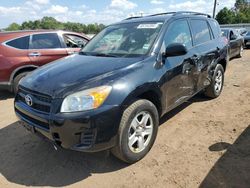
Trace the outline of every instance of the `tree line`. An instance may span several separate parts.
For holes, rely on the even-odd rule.
[[[80,23],[68,22],[65,23],[57,21],[55,18],[51,17],[44,17],[40,20],[30,21],[26,21],[21,24],[13,23],[8,26],[5,30],[7,31],[26,30],[48,29],[65,30],[71,31],[88,34],[95,34],[101,31],[105,26],[106,25],[94,23],[96,24],[84,24]],[[230,9],[226,8],[226,7],[219,11],[216,17],[216,18],[220,24],[227,24],[246,23],[250,23],[250,4],[249,0],[236,0],[235,6]]]
[[[250,4],[249,0],[236,0],[235,6],[230,9],[226,8],[226,7],[219,11],[216,17],[217,21],[221,24],[231,24],[246,23],[250,23]]]
[[[49,29],[63,30],[73,31],[76,32],[88,34],[95,34],[102,30],[105,26],[106,25],[100,24],[96,24],[98,23],[92,24],[85,24],[69,22],[64,23],[62,22],[57,21],[55,18],[51,17],[44,17],[40,20],[30,21],[26,21],[21,24],[13,23],[9,25],[6,29],[3,30],[7,31],[26,30]]]

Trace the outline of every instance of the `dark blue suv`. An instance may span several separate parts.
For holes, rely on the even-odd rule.
[[[218,97],[222,91],[224,80],[224,72],[227,66],[227,44],[221,36],[221,31],[217,22],[208,15],[194,12],[176,12],[174,13],[164,13],[150,16],[130,18],[107,27],[97,35],[83,48],[81,52],[41,67],[21,80],[15,100],[15,111],[20,120],[20,124],[37,134],[47,138],[56,145],[65,148],[79,151],[90,152],[111,149],[112,153],[120,159],[128,163],[133,163],[141,159],[149,152],[156,138],[159,122],[159,118],[172,109],[181,104],[200,92],[212,98]]]

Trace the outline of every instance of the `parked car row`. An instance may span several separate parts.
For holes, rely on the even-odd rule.
[[[250,31],[248,31],[244,36],[244,42],[246,47],[249,48],[250,46]]]
[[[233,58],[234,57],[242,57],[244,49],[244,39],[242,35],[238,34],[239,33],[235,30],[230,28],[223,28],[222,30],[222,34],[228,41],[228,53],[229,59]]]
[[[224,81],[224,73],[227,69],[228,55],[228,43],[221,35],[221,30],[219,24],[207,14],[192,12],[171,12],[142,17],[136,17],[127,19],[107,27],[93,38],[79,53],[60,59],[55,62],[45,65],[31,73],[21,80],[17,90],[14,107],[16,114],[20,120],[20,124],[32,132],[52,141],[56,147],[62,147],[68,149],[87,152],[92,152],[110,149],[116,157],[128,163],[134,163],[143,158],[150,150],[156,138],[159,124],[159,118],[186,101],[198,93],[202,93],[211,98],[217,98],[222,92]],[[56,33],[52,36],[43,38],[41,34],[29,33],[24,39],[29,43],[17,42],[18,47],[27,44],[23,49],[16,49],[13,45],[13,38],[2,39],[1,53],[11,53],[7,50],[14,48],[15,52],[5,58],[3,54],[1,61],[5,61],[1,75],[4,74],[10,85],[16,79],[15,74],[9,78],[11,65],[17,66],[21,62],[37,66],[44,65],[46,57],[51,56],[55,59],[74,52],[84,45],[87,39],[82,36],[62,33]],[[45,55],[44,45],[56,48],[51,55]],[[40,64],[36,62],[36,58],[41,58]],[[61,55],[53,55],[57,53],[59,50]],[[23,53],[17,57],[16,53]]]
[[[80,34],[72,32],[60,31],[21,31],[19,32],[1,32],[0,35],[0,88],[4,88],[12,91],[17,92],[17,87],[20,80],[22,78],[28,73],[45,64],[80,51],[80,49],[90,40],[87,36]]]

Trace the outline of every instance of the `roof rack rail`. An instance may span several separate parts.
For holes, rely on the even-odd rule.
[[[179,11],[175,13],[174,16],[182,14],[198,15],[205,16],[209,18],[211,18],[211,16],[209,14],[197,12],[187,11]]]
[[[198,12],[186,11],[180,11],[176,12],[166,12],[154,14],[145,16],[146,17],[151,17],[156,16],[167,15],[172,14],[174,16],[185,14],[188,15],[196,15],[205,16],[209,18],[210,18],[212,17],[208,14]],[[139,18],[141,18],[144,16],[133,16],[135,17],[131,17],[124,19],[127,20]]]
[[[177,13],[178,12],[166,12],[162,13],[159,13],[146,16],[148,17],[155,16],[166,15],[173,14],[173,15]]]
[[[137,19],[135,18],[142,18],[144,16],[131,16],[133,17],[129,17],[123,20]]]

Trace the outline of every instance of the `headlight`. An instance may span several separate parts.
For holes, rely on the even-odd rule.
[[[108,96],[112,88],[111,86],[100,86],[102,87],[98,87],[82,91],[72,94],[66,97],[63,102],[61,108],[61,112],[76,112],[88,110],[95,109],[101,106]]]

